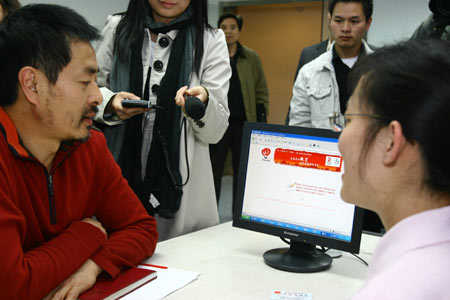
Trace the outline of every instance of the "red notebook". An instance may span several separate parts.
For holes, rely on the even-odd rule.
[[[114,280],[103,277],[100,276],[94,286],[89,290],[82,294],[77,298],[80,300],[99,300],[103,299],[108,300],[113,300],[121,298],[156,278],[156,271],[147,269],[137,268],[131,268],[120,273]]]

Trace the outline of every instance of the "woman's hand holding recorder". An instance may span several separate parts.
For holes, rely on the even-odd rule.
[[[146,113],[149,109],[148,106],[142,107],[142,100],[140,105],[126,105],[128,104],[123,105],[123,99],[134,100],[141,100],[137,96],[132,93],[124,92],[120,92],[113,97],[109,102],[106,107],[105,111],[109,113],[116,114],[120,120],[125,120],[130,118],[138,114]]]

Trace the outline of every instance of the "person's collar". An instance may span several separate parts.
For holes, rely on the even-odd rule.
[[[341,59],[342,60],[338,54],[335,48],[335,42],[333,42],[332,46],[331,44],[332,56],[332,60],[334,63],[337,59]],[[366,47],[366,43],[362,40],[358,57],[363,56],[367,54]]]
[[[333,45],[334,43],[329,37],[328,39],[328,43],[327,44],[326,51],[329,51]]]
[[[30,153],[26,150],[19,136],[16,128],[13,122],[9,116],[1,106],[0,108],[0,130],[4,137],[10,148],[15,154],[25,157],[31,157]]]
[[[399,258],[403,253],[431,245],[436,245],[444,242],[448,242],[448,236],[441,234],[448,226],[450,213],[450,206],[445,206],[440,208],[423,211],[407,217],[401,220],[388,230],[377,246],[372,257],[371,266],[368,277],[381,271],[393,261]]]
[[[0,107],[0,132],[4,137],[9,146],[10,150],[16,155],[27,158],[31,158],[35,156],[26,149],[12,120],[2,107]],[[71,151],[79,145],[85,142],[90,138],[90,133],[87,137],[81,140],[63,141],[61,144],[59,149],[62,151]]]
[[[335,44],[333,44],[331,48],[332,54],[332,60],[333,64],[336,60],[340,59],[340,58],[335,49]]]
[[[242,45],[238,42],[237,43],[237,48],[236,53],[234,57],[236,58],[241,57],[245,59],[246,58],[245,51],[244,53]]]
[[[362,43],[360,49],[359,56],[363,56],[367,54],[366,52],[365,45],[362,41]]]
[[[365,52],[365,54],[369,54],[373,52],[375,48],[371,45],[370,45],[364,40],[361,42],[363,43],[363,47]]]

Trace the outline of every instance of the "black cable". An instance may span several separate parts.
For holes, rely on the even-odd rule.
[[[280,237],[281,240],[287,244],[290,245],[290,241],[289,241],[283,237]]]
[[[331,248],[326,248],[322,246],[319,246],[322,248],[318,249],[318,250],[324,253],[330,249]]]
[[[354,256],[362,262],[367,266],[369,266],[369,265],[366,261],[356,254],[354,253],[349,252],[350,254]],[[325,248],[327,247],[320,246],[320,248],[316,250],[318,250],[325,253],[325,252],[329,250],[331,248]],[[281,240],[287,244],[291,245],[290,244],[290,241],[289,241],[283,237],[280,237]]]
[[[182,184],[181,187],[185,186],[188,182],[190,177],[190,169],[188,160],[188,156],[187,139],[187,130],[186,121],[186,117],[183,116],[181,131],[182,130],[184,125],[184,132],[185,150],[185,155],[187,170],[187,177],[185,183]]]
[[[183,116],[182,124],[180,130],[185,129],[184,133],[185,151],[185,155],[187,170],[187,176],[186,180],[183,184],[179,185],[177,184],[173,174],[171,170],[168,150],[167,149],[167,142],[164,136],[161,131],[157,133],[162,147],[164,157],[166,162],[166,168],[168,172],[169,177],[173,184],[176,191],[183,192],[180,189],[187,184],[190,178],[190,169],[188,159],[187,137],[187,133],[186,118]],[[164,117],[166,117],[165,112],[166,114],[164,107],[157,105],[152,105],[151,108],[158,109],[163,113]]]
[[[349,252],[350,254],[354,256],[360,260],[367,266],[368,266],[368,263],[363,259],[356,254],[354,253]],[[322,246],[319,246],[322,248],[318,250],[323,252],[324,252],[324,253],[330,249],[331,248],[326,248]]]
[[[353,253],[349,253],[351,254],[357,258],[361,261],[367,266],[369,266],[369,264],[363,259],[357,255]]]
[[[175,178],[171,170],[170,159],[170,157],[167,148],[167,142],[164,135],[161,130],[159,131],[158,132],[158,137],[160,141],[161,147],[163,154],[165,162],[166,169],[169,177],[172,182],[174,188],[177,193],[182,193],[181,188],[177,183]]]

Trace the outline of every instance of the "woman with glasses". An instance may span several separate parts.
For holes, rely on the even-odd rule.
[[[353,299],[434,299],[450,299],[450,286],[448,276],[450,268],[450,139],[448,131],[450,127],[450,43],[437,40],[423,40],[409,42],[380,49],[360,61],[351,74],[354,89],[344,116],[345,126],[340,136],[339,145],[345,164],[341,194],[344,201],[375,211],[380,217],[387,231],[375,250],[369,268],[367,281]]]

